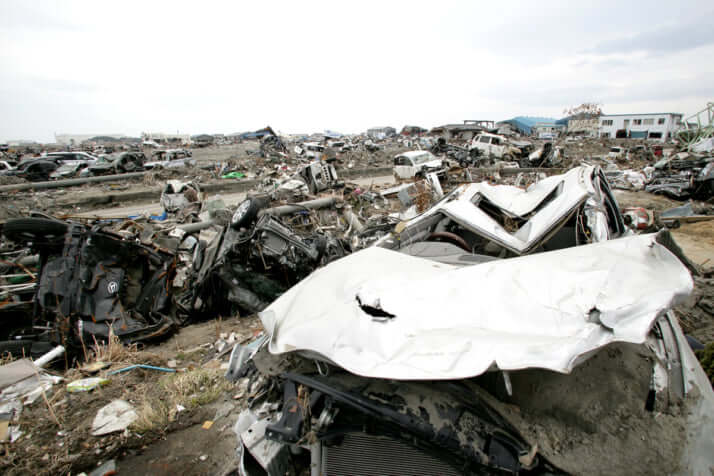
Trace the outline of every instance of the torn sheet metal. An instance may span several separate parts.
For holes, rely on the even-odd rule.
[[[653,235],[641,235],[513,259],[493,261],[461,268],[375,247],[360,251],[318,270],[276,300],[259,315],[270,336],[269,350],[276,354],[297,350],[311,351],[356,374],[376,378],[405,379],[457,379],[473,377],[491,369],[512,370],[535,367],[567,373],[591,352],[614,341],[643,343],[656,317],[691,292],[693,284],[686,268],[670,251],[656,242]]]
[[[448,217],[458,223],[517,254],[523,254],[535,247],[552,231],[554,226],[566,218],[589,198],[599,197],[600,191],[595,189],[593,176],[598,170],[594,167],[578,167],[564,174],[546,178],[532,185],[526,190],[508,185],[494,185],[484,182],[466,185],[456,189],[431,209],[407,223],[407,228],[438,213]],[[514,232],[507,230],[481,207],[480,203],[488,203],[510,217],[527,219],[527,223]]]

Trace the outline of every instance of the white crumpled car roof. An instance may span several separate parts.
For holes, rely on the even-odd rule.
[[[318,270],[284,294],[259,315],[270,336],[269,351],[276,354],[300,350],[314,352],[353,373],[368,377],[395,379],[461,379],[476,376],[490,369],[512,370],[528,368],[540,368],[567,373],[593,351],[614,341],[643,343],[656,317],[691,292],[692,282],[688,270],[669,250],[654,241],[654,235],[640,235],[567,249],[463,267],[455,267],[377,247],[361,250]],[[360,303],[392,313],[393,318],[375,318],[360,307]]]
[[[492,185],[484,182],[464,185],[452,192],[453,199],[444,200],[407,223],[405,229],[436,213],[440,213],[485,237],[519,254],[523,254],[534,247],[552,231],[553,227],[564,219],[596,192],[592,184],[592,175],[595,170],[592,166],[576,167],[564,174],[548,177],[532,185],[526,190],[508,185]],[[510,232],[472,202],[475,196],[479,195],[506,213],[518,217],[524,217],[534,211],[557,187],[562,187],[559,193],[528,220],[527,224],[514,233]]]

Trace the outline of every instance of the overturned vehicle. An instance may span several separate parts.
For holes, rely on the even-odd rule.
[[[525,191],[514,187],[472,183],[455,189],[425,213],[398,226],[374,246],[352,254],[315,271],[259,313],[267,334],[251,344],[234,348],[227,376],[232,379],[246,378],[251,406],[240,414],[234,429],[239,438],[240,473],[245,474],[374,474],[627,473],[706,474],[714,467],[713,421],[714,392],[686,341],[671,307],[692,292],[691,274],[668,234],[634,235],[628,232],[604,176],[598,168],[583,167],[538,182]]]
[[[1,231],[5,238],[17,244],[29,247],[38,267],[36,281],[16,287],[0,308],[4,317],[5,334],[10,338],[0,343],[2,350],[17,355],[38,355],[59,344],[71,349],[78,349],[114,334],[125,342],[137,342],[161,336],[175,328],[176,323],[172,313],[172,283],[176,268],[175,253],[152,242],[144,243],[133,234],[106,230],[101,225],[89,226],[81,223],[65,222],[46,216],[8,220]]]
[[[221,229],[210,242],[197,244],[188,281],[192,283],[191,287],[177,299],[181,308],[190,314],[210,316],[259,312],[288,289],[311,273],[314,269],[346,254],[350,247],[341,240],[325,233],[316,232],[309,207],[315,203],[317,207],[334,205],[336,198],[329,197],[300,204],[269,208],[270,198],[264,194],[249,197],[238,205],[229,225]]]
[[[685,200],[691,198],[706,200],[714,196],[714,157],[696,157],[679,158],[675,156],[660,160],[655,164],[651,179],[645,188],[647,192],[664,195],[675,200]]]

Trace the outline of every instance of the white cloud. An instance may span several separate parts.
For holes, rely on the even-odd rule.
[[[708,2],[599,2],[590,6],[575,2],[437,2],[219,2],[23,2],[6,0],[0,4],[0,96],[0,139],[29,138],[50,142],[54,132],[137,134],[142,131],[229,132],[258,129],[268,124],[286,132],[308,132],[327,128],[355,133],[374,125],[416,124],[426,126],[466,119],[502,119],[516,115],[559,116],[565,107],[585,101],[603,101],[606,112],[627,112],[631,108],[696,112],[712,97],[712,45],[702,39],[700,28],[713,11]],[[632,43],[647,43],[649,48],[629,48]],[[678,35],[671,45],[666,40],[674,31]]]

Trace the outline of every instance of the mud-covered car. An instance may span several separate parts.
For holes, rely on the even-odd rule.
[[[71,163],[66,163],[61,165],[50,174],[49,178],[55,180],[70,178],[77,176],[80,172],[88,166],[86,163],[78,162]]]
[[[34,355],[46,351],[47,343],[60,344],[75,350],[108,337],[111,332],[125,342],[135,342],[161,336],[174,328],[175,322],[171,314],[171,286],[176,266],[174,253],[154,245],[141,243],[136,237],[112,232],[97,225],[93,226],[47,218],[30,217],[8,220],[1,229],[4,239],[29,248],[40,257],[36,282],[23,294],[13,294],[0,308],[0,313],[8,312],[21,305],[29,306],[31,321],[14,321],[0,346],[5,350],[11,350],[14,355]]]
[[[240,474],[413,474],[708,474],[714,467],[714,394],[671,309],[693,290],[688,264],[666,231],[656,235],[633,235],[624,228],[622,217],[600,169],[583,167],[540,181],[527,189],[473,183],[455,189],[428,212],[397,226],[392,234],[370,247],[319,268],[259,313],[266,334],[249,345],[234,347],[227,375],[231,381],[246,377],[251,406],[240,414],[234,429],[239,438]]]
[[[196,161],[192,157],[192,153],[190,150],[182,149],[170,149],[168,150],[161,150],[155,151],[152,155],[152,160],[144,163],[144,168],[148,170],[153,169],[186,167],[188,165],[195,165]]]
[[[645,188],[647,192],[664,195],[677,200],[683,200],[691,198],[705,200],[714,196],[714,157],[692,157],[681,159],[675,156],[660,160],[655,164],[651,179]]]
[[[145,155],[141,152],[124,152],[114,157],[104,158],[99,160],[82,171],[82,174],[90,176],[103,175],[118,174],[130,172],[140,171],[144,169]]]
[[[9,176],[16,176],[31,181],[47,181],[52,173],[59,167],[58,163],[52,160],[38,159],[31,159],[22,162],[15,168],[1,171],[0,175]]]
[[[86,166],[95,163],[98,159],[97,157],[86,152],[77,151],[75,152],[51,152],[45,155],[44,158],[55,161],[63,165],[68,164],[83,164]]]

